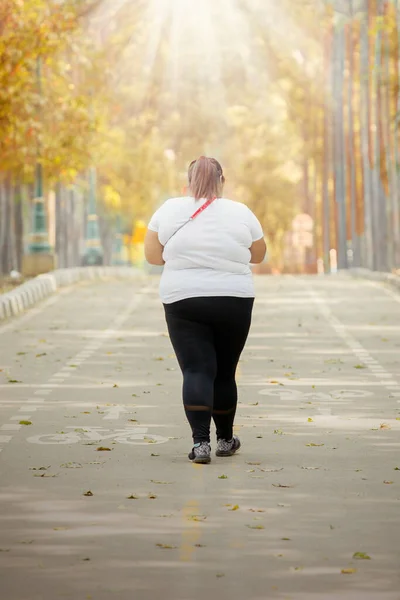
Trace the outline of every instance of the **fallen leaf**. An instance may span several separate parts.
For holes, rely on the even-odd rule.
[[[97,451],[110,451],[113,449],[111,449],[107,447],[106,447],[101,446],[97,448]]]
[[[395,467],[394,470],[396,471],[400,471],[400,468],[399,467]]]
[[[363,552],[357,552],[353,554],[353,559],[364,560],[371,560],[371,557],[367,554]]]
[[[208,518],[204,515],[189,515],[187,518],[187,520],[197,522],[201,522],[206,520]]]
[[[139,497],[132,494],[133,495],[131,495],[128,497],[126,498],[131,500],[135,500],[139,499]]]
[[[346,569],[342,569],[341,572],[343,574],[353,574],[357,572],[357,569],[352,568],[348,568]]]
[[[235,511],[239,510],[240,506],[239,508],[239,505],[234,505],[233,507],[228,510],[233,511]]]
[[[251,403],[248,405],[253,406],[258,406],[259,404],[259,402],[255,402],[257,403]]]
[[[279,472],[283,470],[283,468],[279,468],[277,469],[258,469],[262,472],[266,472],[270,473],[275,472]]]
[[[65,531],[70,529],[67,527],[56,527],[52,529],[55,531]]]
[[[88,558],[83,558],[82,561],[89,561],[92,559]]]
[[[317,470],[321,467],[308,467],[302,466],[301,469],[306,470]]]
[[[42,466],[38,468],[34,467],[30,467],[29,470],[39,471],[43,471],[47,470],[52,467],[50,466]]]
[[[175,546],[164,544],[159,543],[155,545],[162,549],[177,549],[177,546]]]
[[[272,484],[273,487],[282,488],[293,488],[296,486],[292,485],[275,484]]]
[[[261,462],[250,462],[246,461],[246,464],[250,465],[254,465],[258,466],[262,464]]]
[[[113,388],[118,388],[119,387],[116,383],[115,385],[114,383]]]
[[[228,476],[223,474],[223,475],[218,476],[218,479],[228,479]]]
[[[308,422],[310,423],[314,421],[313,420],[312,418],[308,418]]]
[[[279,429],[275,429],[274,432],[274,434],[279,435],[283,435],[283,431]]]
[[[10,379],[9,378],[8,383],[13,384],[23,383],[22,382],[22,381],[14,379]]]
[[[217,573],[216,576],[217,578],[221,578],[225,577],[225,574],[223,573]]]
[[[53,478],[58,477],[58,474],[50,474],[45,473],[41,474],[34,474],[34,477],[49,478]]]
[[[62,468],[70,468],[74,469],[78,468],[82,468],[82,465],[79,463],[70,462],[68,463],[64,463],[59,466]]]
[[[86,492],[83,495],[87,497],[92,497],[94,495],[90,490]]]
[[[148,495],[148,499],[156,499],[157,497],[157,495],[150,493]]]
[[[260,530],[262,530],[266,528],[262,525],[247,525],[245,526],[251,529]]]
[[[389,485],[394,483],[395,482],[386,480],[382,483]]]
[[[283,541],[291,541],[291,539],[287,537],[284,537],[280,539]]]
[[[152,483],[162,485],[171,485],[176,482],[173,482],[161,481],[155,480],[151,480]]]
[[[256,435],[257,439],[261,439],[264,437],[261,435],[257,435],[257,437]]]
[[[392,427],[388,424],[383,423],[380,425],[380,429],[383,430],[390,430],[391,428]]]
[[[249,512],[258,513],[265,513],[266,511],[262,509],[249,509]]]
[[[160,455],[156,453],[152,453],[151,456],[152,457],[159,457]]]
[[[368,368],[364,365],[357,365],[353,368],[358,369],[365,369]]]
[[[194,544],[194,547],[201,548],[207,547],[205,545],[201,544]]]
[[[36,354],[36,358],[39,358],[47,355],[47,353],[38,353],[40,354]]]
[[[323,443],[319,444],[315,443],[309,443],[305,445],[308,447],[321,447],[325,445]]]

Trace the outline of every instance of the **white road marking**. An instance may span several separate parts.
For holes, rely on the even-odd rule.
[[[14,318],[11,322],[4,325],[0,328],[0,335],[8,331],[14,331],[20,328],[24,324],[32,319],[42,312],[47,308],[52,305],[53,305],[59,301],[63,295],[71,293],[72,289],[65,289],[57,292],[56,291],[56,295],[51,297],[43,302],[40,306],[36,308],[28,309],[28,312],[20,316]]]
[[[103,418],[103,420],[116,420],[120,418],[120,415],[127,412],[124,406],[113,406],[113,407],[105,409],[104,412],[107,413]]]
[[[7,443],[11,441],[13,437],[14,436],[0,435],[0,443]]]
[[[30,384],[15,384],[19,387],[35,387],[46,388],[35,391],[34,395],[46,396],[52,393],[55,388],[59,389],[59,377],[63,382],[66,377],[70,377],[75,370],[75,368],[68,365],[75,364],[81,364],[102,346],[109,338],[120,334],[119,329],[131,315],[133,310],[137,308],[142,301],[144,297],[143,293],[138,293],[132,300],[125,311],[115,317],[112,323],[111,327],[100,333],[100,340],[92,341],[80,352],[55,374],[50,377],[47,383],[38,385]],[[59,300],[60,294],[41,304],[40,309],[34,309],[28,314],[8,324],[0,329],[1,333],[8,330],[13,330],[14,326],[32,318],[51,304]],[[124,434],[125,438],[118,440],[123,443],[142,444],[148,443],[148,440],[143,438],[143,429],[137,434],[141,439],[132,437],[132,428]],[[21,429],[22,425],[9,423],[0,426],[0,430],[7,431],[15,431]],[[109,411],[108,419],[118,419],[121,411],[126,412],[120,406]],[[163,443],[168,440],[159,436],[152,436],[153,441],[158,440],[156,443]],[[6,443],[12,439],[12,436],[0,436],[0,441]],[[24,401],[26,403],[44,403],[45,399],[41,399]],[[27,418],[21,415],[20,417],[11,417],[11,420],[27,420]],[[60,436],[56,435],[57,441],[44,443],[66,443],[58,440]],[[77,387],[81,390],[82,386],[61,386],[64,387]],[[22,406],[18,412],[27,411]],[[0,385],[0,387],[7,387],[4,385]],[[42,436],[35,436],[39,439]]]

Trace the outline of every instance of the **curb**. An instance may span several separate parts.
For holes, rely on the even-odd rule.
[[[360,278],[385,283],[395,288],[400,292],[400,276],[390,273],[373,271],[366,269],[351,269],[350,272],[351,275],[356,278]]]
[[[82,281],[103,279],[107,278],[128,279],[134,279],[142,272],[132,267],[76,267],[78,268],[61,269],[40,275],[9,292],[0,295],[0,321],[1,321],[20,314],[56,292],[59,288],[68,286]]]

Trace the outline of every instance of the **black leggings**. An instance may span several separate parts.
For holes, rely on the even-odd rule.
[[[210,424],[213,417],[217,431],[217,439],[231,440],[233,436],[233,425],[237,404],[237,390],[235,375],[238,362],[249,332],[254,298],[220,297],[197,297],[164,305],[170,338],[183,374],[183,401],[186,414],[192,430],[194,443],[210,440]]]

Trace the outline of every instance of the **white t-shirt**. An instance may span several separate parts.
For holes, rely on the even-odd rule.
[[[250,298],[254,296],[254,287],[250,264],[251,255],[250,248],[253,242],[263,238],[263,230],[257,218],[246,205],[219,197],[195,219],[186,225],[172,237],[175,231],[189,219],[204,203],[205,199],[196,201],[193,197],[180,197],[168,200],[159,208],[150,220],[149,229],[158,233],[159,242],[165,247],[163,254],[165,264],[160,285],[160,294],[162,302],[166,304],[193,297],[229,296]]]

